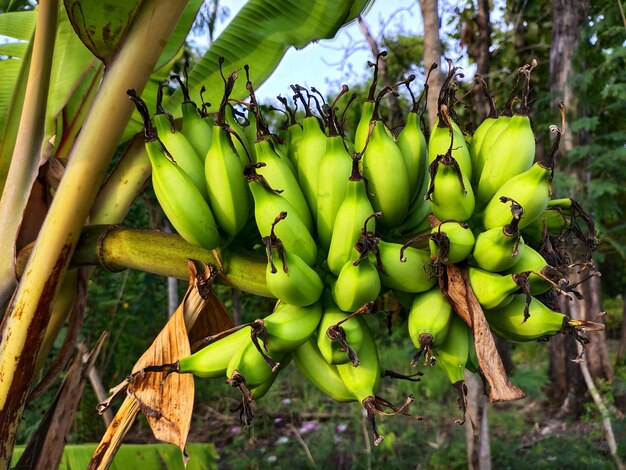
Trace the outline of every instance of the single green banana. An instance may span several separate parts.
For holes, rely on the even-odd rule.
[[[501,203],[511,202],[512,221],[503,227],[499,227],[484,231],[478,234],[472,254],[474,262],[482,269],[493,272],[501,272],[512,268],[522,256],[526,246],[518,228],[519,221],[523,214],[523,209],[516,202],[504,198]]]
[[[381,288],[381,283],[378,271],[375,264],[369,258],[369,256],[366,256],[356,264],[351,260],[345,263],[340,273],[332,287],[332,295],[335,302],[340,309],[346,312],[353,312],[366,304],[375,300],[379,295]],[[355,255],[359,254],[355,250]]]
[[[409,337],[418,351],[411,362],[415,365],[423,353],[427,359],[434,358],[434,348],[439,344],[443,343],[447,335],[452,314],[452,307],[441,291],[437,286],[426,292],[416,294],[411,305],[408,320],[408,325]]]
[[[282,242],[287,251],[302,258],[310,266],[316,265],[317,257],[317,245],[311,234],[297,212],[289,202],[268,185],[263,175],[257,172],[254,166],[248,166],[244,170],[254,201],[254,210],[256,225],[262,237],[266,237],[270,235],[274,221],[277,215],[284,212],[288,213],[290,218],[288,223],[277,225],[276,230],[276,235]]]
[[[331,135],[328,140],[325,153],[320,162],[318,174],[318,182],[316,206],[317,210],[316,221],[318,239],[322,253],[327,253],[330,246],[335,220],[340,207],[345,200],[348,189],[352,166],[352,160],[345,147],[341,135]]]
[[[425,251],[410,247],[403,249],[403,246],[399,244],[386,242],[381,239],[378,244],[379,253],[383,268],[379,273],[382,285],[389,288],[410,293],[425,292],[432,288],[437,282],[436,276],[431,276],[431,263],[430,254]]]
[[[249,390],[253,399],[257,401],[267,394],[267,393],[271,388],[279,374],[283,370],[291,363],[292,359],[291,354],[287,353],[283,357],[277,369],[273,371],[269,378],[259,385]]]
[[[363,339],[363,319],[358,315],[351,316],[351,313],[347,313],[339,309],[331,299],[326,299],[324,303],[324,311],[320,322],[318,326],[317,341],[317,347],[324,358],[328,363],[336,365],[350,362],[358,364],[358,353],[361,347]]]
[[[272,295],[285,302],[297,307],[303,307],[317,302],[321,296],[323,289],[323,283],[316,271],[312,268],[296,254],[291,253],[283,245],[282,241],[275,233],[275,227],[279,221],[283,220],[287,214],[283,211],[275,220],[271,228],[270,235],[262,239],[267,249],[268,261],[266,272],[266,283]],[[279,255],[276,263],[274,255],[275,251]]]
[[[310,233],[314,233],[314,224],[312,216],[302,190],[287,158],[280,157],[277,152],[274,144],[264,138],[255,143],[257,163],[261,163],[265,164],[261,170],[264,177],[270,187],[281,191],[280,195],[289,202]]]
[[[302,191],[309,206],[311,214],[317,214],[317,196],[319,169],[323,156],[325,155],[328,138],[321,129],[318,118],[309,113],[303,120],[303,128],[302,135],[296,151],[297,169],[298,178]]]
[[[329,364],[322,355],[317,346],[315,338],[311,338],[292,352],[293,361],[300,372],[314,385],[327,396],[338,402],[351,402],[356,400],[355,396],[342,380],[337,370],[337,366]]]
[[[470,181],[472,177],[472,164],[468,147],[463,134],[457,123],[447,115],[447,105],[442,105],[440,109],[439,116],[436,121],[429,139],[428,148],[428,164],[430,165],[436,160],[439,155],[443,155],[449,152],[453,159],[457,161],[462,174]]]
[[[323,310],[321,300],[309,306],[301,307],[289,304],[281,301],[276,306],[273,312],[262,320],[267,332],[267,341],[268,347],[271,353],[283,353],[290,352],[297,348],[309,339],[316,330],[322,317]]]
[[[213,125],[210,120],[202,117],[195,103],[191,100],[186,82],[188,84],[187,71],[190,62],[186,62],[184,71],[186,79],[184,83],[177,74],[172,77],[179,83],[184,99],[181,105],[182,117],[182,121],[181,132],[186,138],[200,157],[204,159],[210,147],[213,133],[212,131]]]
[[[368,182],[368,191],[371,203],[375,211],[384,213],[384,218],[379,222],[386,227],[393,227],[400,224],[406,217],[410,200],[409,182],[406,167],[402,153],[395,142],[387,135],[383,123],[375,111],[376,122],[370,139],[363,155],[363,172]]]
[[[179,359],[178,373],[190,373],[203,378],[216,378],[223,377],[226,373],[229,363],[233,356],[244,342],[250,338],[252,328],[249,326],[245,326],[228,335],[221,338],[209,344],[203,348],[192,354]]]
[[[474,247],[475,242],[475,238],[473,233],[467,224],[451,221],[447,221],[432,229],[429,241],[429,246],[432,257],[442,263],[448,265],[460,263],[470,255]]]
[[[428,165],[428,149],[426,140],[420,126],[419,116],[415,109],[408,113],[404,127],[398,136],[397,144],[403,154],[409,180],[409,191],[411,195],[417,195],[421,182],[425,179]]]
[[[204,174],[204,167],[202,158],[198,155],[193,147],[181,132],[177,131],[174,126],[170,116],[163,111],[161,113],[154,115],[153,120],[159,139],[167,149],[179,168],[180,168],[188,175],[206,200],[208,196]]]
[[[375,219],[368,217],[374,212],[371,203],[368,199],[363,178],[358,169],[360,154],[355,154],[352,160],[352,173],[347,184],[347,190],[345,198],[338,209],[333,228],[327,259],[329,269],[335,276],[339,275],[344,265],[351,260],[354,247],[361,236],[363,227],[363,221],[367,219],[365,231],[375,233]]]
[[[239,122],[236,117],[236,112],[234,108],[230,103],[226,102],[224,110],[223,120],[230,132],[239,137],[232,140],[235,151],[244,165],[251,162],[256,162],[255,149],[253,143],[248,141],[245,129]],[[236,79],[237,77],[237,73],[230,74]]]
[[[352,363],[337,364],[337,371],[342,380],[360,403],[369,397],[374,397],[379,387],[382,370],[380,366],[378,351],[376,343],[367,323],[363,321],[363,338],[359,352],[359,364],[356,368]]]
[[[513,341],[522,342],[535,340],[555,335],[565,329],[569,318],[561,313],[551,310],[534,297],[528,306],[529,316],[525,320],[526,296],[517,294],[512,301],[504,307],[485,311],[485,315],[491,329],[500,336]]]
[[[211,145],[206,155],[204,169],[209,202],[220,228],[230,236],[235,236],[247,222],[251,208],[251,200],[250,189],[244,176],[242,162],[235,152],[232,146],[230,135],[219,121],[212,129],[213,136],[211,140]]]
[[[243,376],[245,386],[250,390],[260,386],[265,382],[271,378],[273,372],[277,370],[282,359],[282,355],[277,353],[273,353],[271,358],[264,353],[262,354],[258,347],[264,347],[254,341],[251,337],[247,337],[239,345],[236,351],[231,357],[226,371],[226,375],[229,380],[236,380],[236,376]]]
[[[456,160],[451,156],[450,147],[445,154],[439,154],[429,167],[431,179],[429,188],[425,198],[429,200],[432,213],[441,221],[455,220],[461,222],[468,220],[474,212],[475,202],[473,190],[468,178],[463,172]]]
[[[469,341],[468,326],[456,315],[451,316],[446,339],[441,343],[435,347],[437,358],[437,362],[445,372],[451,384],[456,384],[464,381],[464,374],[469,352]]]
[[[497,273],[493,273],[474,267],[469,267],[469,279],[476,298],[482,307],[488,309],[493,309],[505,306],[513,300],[513,296],[520,290],[520,285],[516,281],[515,274],[502,275]]]

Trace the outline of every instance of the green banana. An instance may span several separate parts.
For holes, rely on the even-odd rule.
[[[502,132],[490,148],[484,152],[484,165],[477,184],[476,196],[480,206],[484,207],[504,184],[512,178],[530,169],[535,157],[535,140],[528,113],[528,100],[530,73],[534,65],[530,65],[520,68],[520,75],[524,77],[526,85],[519,114],[513,116],[508,126]]]
[[[319,169],[321,161],[325,153],[328,140],[320,125],[319,119],[311,113],[310,107],[302,95],[303,88],[297,87],[295,91],[305,107],[306,115],[302,122],[303,128],[301,138],[296,150],[297,174],[300,186],[311,211],[311,214],[317,214],[317,196]]]
[[[159,87],[157,103],[157,114],[154,115],[153,120],[159,139],[168,150],[173,159],[180,168],[190,177],[205,199],[208,198],[206,183],[204,177],[204,168],[202,156],[198,155],[193,147],[181,132],[177,131],[174,125],[172,116],[166,113],[161,105],[162,95],[162,88],[167,83],[162,83]]]
[[[431,177],[430,186],[425,198],[429,200],[433,215],[442,221],[455,220],[461,222],[468,220],[474,212],[475,202],[473,190],[468,179],[461,171],[456,161],[448,152],[444,155],[439,155],[436,160],[432,163],[429,169]]]
[[[206,155],[204,170],[209,202],[215,217],[221,229],[231,237],[236,235],[247,222],[251,208],[251,200],[250,189],[244,176],[242,162],[233,149],[230,137],[219,117],[212,131],[213,135],[210,147]]]
[[[414,293],[427,291],[433,287],[437,282],[437,278],[431,275],[431,261],[429,252],[410,247],[405,248],[401,245],[380,240],[378,243],[378,249],[383,268],[379,273],[382,285],[389,288],[410,293]]]
[[[517,274],[502,275],[485,271],[479,268],[469,267],[469,279],[476,298],[482,307],[488,309],[503,307],[512,301],[514,294],[520,290],[519,280],[515,277]]]
[[[354,150],[358,153],[363,153],[370,135],[370,124],[374,115],[376,98],[376,90],[378,83],[378,74],[379,68],[378,63],[380,59],[386,57],[388,51],[381,51],[376,57],[375,62],[368,62],[368,65],[374,69],[372,81],[368,92],[368,96],[365,102],[363,102],[359,121],[355,132],[354,143]]]
[[[409,192],[413,197],[418,193],[421,183],[425,178],[428,165],[428,154],[426,140],[420,126],[419,116],[414,104],[414,109],[408,113],[405,124],[402,130],[398,135],[397,144],[403,154],[409,180]]]
[[[283,246],[282,240],[275,235],[275,226],[286,217],[288,213],[284,212],[275,218],[271,228],[270,235],[262,238],[267,249],[268,261],[266,272],[266,283],[272,295],[285,302],[294,306],[299,307],[310,305],[318,301],[322,293],[323,283],[316,271],[312,268],[298,255],[290,252],[287,248]],[[278,262],[274,262],[274,251],[278,252]]]
[[[482,269],[493,272],[500,272],[512,268],[522,255],[526,247],[523,239],[518,228],[519,221],[523,213],[523,208],[513,201],[503,197],[502,203],[511,202],[511,212],[513,217],[511,222],[503,227],[499,227],[484,231],[478,234],[472,254],[474,262]]]
[[[290,364],[292,359],[291,354],[285,354],[282,359],[277,369],[273,371],[269,378],[259,385],[249,390],[253,399],[257,401],[267,394],[267,393],[271,388],[279,374],[283,370]]]
[[[245,128],[239,122],[236,117],[236,112],[234,108],[230,103],[226,103],[224,113],[223,120],[226,125],[229,132],[239,137],[232,140],[235,151],[243,164],[256,161],[255,149],[252,143],[248,141]],[[238,74],[234,71],[232,75],[236,79]]]
[[[226,375],[229,381],[236,381],[230,385],[237,386],[237,376],[243,376],[245,387],[252,389],[261,385],[271,378],[272,373],[278,369],[282,355],[273,353],[271,358],[258,349],[262,347],[250,337],[246,337],[239,345],[236,351],[231,357],[226,370]]]
[[[457,123],[447,115],[447,107],[444,103],[440,108],[439,112],[439,116],[436,121],[429,139],[428,148],[428,164],[432,165],[439,155],[443,155],[449,152],[451,157],[457,162],[462,174],[470,181],[472,177],[472,164],[468,147],[463,134]]]
[[[521,230],[542,216],[547,208],[552,194],[552,180],[554,168],[555,156],[558,149],[561,137],[561,131],[553,125],[557,133],[557,137],[554,142],[546,163],[540,162],[535,163],[526,171],[510,178],[500,187],[487,205],[483,213],[483,226],[488,229],[506,224],[509,216],[506,210],[500,203],[500,197],[506,197],[516,200],[524,209],[524,216],[520,222],[519,226]],[[564,110],[561,106],[563,126],[565,119]]]
[[[418,351],[412,359],[412,365],[415,365],[423,353],[427,361],[430,357],[432,363],[435,357],[433,348],[444,341],[447,335],[452,314],[452,307],[441,291],[437,286],[426,292],[416,294],[413,300],[410,310],[408,320],[408,325],[409,337]]]
[[[465,420],[467,404],[466,399],[467,390],[464,382],[465,370],[469,355],[470,349],[470,338],[468,326],[456,315],[452,315],[446,339],[441,344],[436,347],[437,362],[446,374],[450,382],[455,388],[458,394],[457,404],[462,411],[463,417],[454,421],[458,424],[463,424]]]
[[[250,326],[245,326],[209,344],[193,354],[179,359],[178,364],[178,373],[190,373],[203,378],[216,378],[223,377],[226,373],[229,363],[233,356],[239,349],[242,344],[250,337],[252,329]]]
[[[482,139],[480,139],[481,135],[478,136],[480,140],[475,141],[474,145],[479,149],[471,153],[472,163],[472,184],[477,187],[485,165],[485,161],[492,153],[492,148],[499,138],[502,133],[507,129],[511,122],[511,115],[499,115],[493,122],[489,122],[483,132],[481,129]]]
[[[271,353],[283,353],[290,352],[297,348],[309,339],[316,330],[322,317],[323,310],[321,301],[305,307],[301,307],[289,304],[281,301],[276,306],[273,312],[262,320],[267,332],[267,341],[268,347]]]
[[[274,144],[264,138],[255,143],[257,163],[261,163],[265,164],[262,170],[263,176],[270,187],[281,190],[280,194],[294,209],[296,213],[308,229],[309,233],[313,233],[314,228],[314,224],[310,210],[303,193],[293,172],[287,159],[278,155]]]
[[[369,397],[374,397],[379,387],[382,370],[381,371],[377,346],[370,329],[366,322],[362,321],[363,337],[359,351],[360,364],[356,367],[351,363],[337,364],[337,371],[339,376],[360,403]]]
[[[254,201],[254,211],[256,224],[262,237],[269,237],[276,215],[285,212],[290,214],[289,223],[277,226],[276,235],[282,242],[287,251],[300,257],[310,266],[316,265],[317,257],[317,245],[311,234],[297,212],[289,202],[268,185],[264,177],[256,171],[257,166],[262,168],[262,164],[247,165],[244,170]]]
[[[364,305],[375,300],[379,295],[381,288],[381,283],[378,271],[375,264],[367,256],[356,264],[351,260],[345,263],[340,273],[332,287],[332,295],[335,302],[340,309],[346,312],[352,312],[358,309]]]
[[[469,353],[469,341],[468,326],[456,315],[452,315],[450,319],[448,331],[445,340],[435,347],[437,358],[437,362],[445,372],[452,384],[464,381],[464,373]]]
[[[361,236],[363,221],[367,219],[365,231],[375,233],[375,218],[368,218],[373,212],[372,206],[367,196],[364,180],[359,171],[358,167],[361,155],[355,154],[352,160],[352,173],[347,184],[347,190],[345,198],[338,209],[334,224],[328,252],[327,261],[329,269],[337,277],[345,264],[351,260],[353,249]]]
[[[370,200],[375,211],[384,213],[384,217],[380,222],[383,226],[392,227],[400,224],[407,215],[411,195],[410,193],[406,167],[402,153],[392,138],[387,135],[383,123],[375,110],[375,122],[373,131],[363,155],[363,173],[369,184],[368,189]]]
[[[152,181],[154,190],[160,205],[176,231],[188,242],[207,249],[214,249],[222,242],[214,217],[206,200],[190,177],[176,164],[171,161],[169,153],[158,138],[150,120],[149,112],[145,104],[133,89],[127,92],[144,119],[145,133],[145,145],[152,169]]]
[[[468,257],[471,253],[475,243],[475,238],[473,233],[467,224],[453,221],[447,221],[432,229],[429,241],[429,246],[432,257],[439,262],[448,265],[460,263]]]
[[[529,272],[528,280],[530,287],[530,293],[533,295],[538,295],[546,292],[554,286],[554,283],[549,280],[556,275],[562,278],[556,269],[549,265],[542,255],[527,244],[523,252],[513,267],[504,271],[503,274],[515,274],[525,272]]]
[[[318,238],[322,253],[328,252],[332,238],[334,225],[339,209],[346,198],[352,166],[352,160],[345,147],[341,135],[331,135],[327,142],[326,152],[320,162],[318,179],[317,200],[316,205],[317,209],[316,222]]]
[[[334,400],[340,402],[351,402],[357,399],[340,377],[336,366],[329,364],[322,355],[317,346],[315,338],[311,338],[291,353],[296,366],[301,373],[322,392]]]
[[[351,362],[358,365],[358,353],[361,347],[363,339],[363,320],[359,314],[355,315],[343,311],[338,308],[331,299],[326,299],[324,303],[324,312],[318,327],[317,342],[317,347],[324,358],[328,363],[336,365]]]
[[[328,123],[329,133],[326,149],[319,166],[316,208],[316,222],[318,238],[323,254],[328,252],[331,241],[334,224],[338,211],[346,196],[348,185],[348,179],[351,175],[352,162],[343,138],[344,133],[338,117],[336,104],[349,88],[344,84],[341,91],[330,105],[326,107],[326,119]]]
[[[563,331],[568,321],[568,317],[547,307],[534,297],[528,306],[528,316],[525,320],[525,310],[527,303],[525,295],[516,295],[510,303],[504,307],[485,311],[485,315],[491,329],[500,336],[513,341],[524,342],[551,336]]]
[[[196,105],[191,99],[187,85],[188,81],[187,70],[190,62],[186,62],[184,72],[186,79],[184,83],[177,74],[172,77],[179,83],[184,99],[181,105],[182,117],[182,121],[181,132],[193,147],[199,157],[204,159],[210,147],[212,138],[212,128],[213,126],[209,120],[202,117]]]
[[[475,81],[480,83],[482,86],[483,94],[487,99],[490,109],[489,115],[484,120],[476,129],[473,134],[470,147],[469,148],[472,165],[472,172],[473,178],[471,179],[472,183],[477,182],[479,176],[482,172],[483,163],[479,159],[480,152],[486,136],[491,128],[498,121],[498,116],[494,101],[482,75],[476,74]]]

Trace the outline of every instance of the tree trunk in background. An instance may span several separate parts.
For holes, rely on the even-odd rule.
[[[482,382],[478,376],[466,370],[465,373],[465,382],[468,389],[467,400],[467,404],[471,417],[474,421],[478,438],[474,437],[474,431],[470,423],[470,419],[467,419],[465,425],[467,460],[467,466],[469,470],[492,470],[488,421],[487,417],[488,407],[488,397],[484,394],[484,390]]]
[[[444,80],[444,75],[440,69],[441,65],[442,47],[441,41],[439,36],[440,24],[440,20],[438,12],[438,0],[419,0],[424,26],[424,38],[423,42],[424,54],[424,67],[427,72],[433,63],[437,64],[439,68],[431,73],[429,83],[429,92],[427,106],[429,127],[432,128],[437,116],[438,108],[438,96]]]
[[[473,20],[477,29],[477,36],[474,43],[468,47],[468,52],[473,61],[476,63],[477,68],[476,73],[485,77],[487,83],[490,69],[491,26],[489,12],[489,0],[477,0],[477,13]],[[490,108],[486,97],[483,92],[482,88],[477,88],[477,102],[474,109],[477,115],[476,120],[478,125],[488,116]]]
[[[404,119],[401,107],[398,99],[396,95],[390,92],[387,97],[389,112],[389,126],[395,133],[403,125]],[[367,25],[361,16],[358,16],[357,21],[362,32],[369,46],[373,56],[373,61],[375,61],[378,56],[380,49],[376,40],[372,35]],[[385,86],[390,86],[392,83],[387,72],[387,67],[386,58],[382,58],[379,62],[378,75],[381,83]]]
[[[576,48],[581,28],[588,15],[589,5],[588,0],[552,0],[552,42],[550,56],[550,89],[558,95],[557,101],[562,100],[570,114],[576,107],[576,100],[568,81],[572,73],[572,58]],[[586,387],[578,366],[570,360],[576,357],[576,346],[572,337],[567,336],[554,339],[551,343],[549,372],[553,383],[552,398],[561,403],[559,414],[563,416],[572,413],[576,414],[582,412],[582,401],[586,394]],[[600,310],[600,280],[595,277],[580,285],[578,289],[584,296],[584,300],[568,302],[566,299],[561,302],[562,312],[574,318],[592,320]],[[584,358],[594,379],[612,380],[613,372],[608,360],[605,332],[588,334],[592,342]],[[561,152],[564,154],[573,148],[575,135],[566,132],[561,143]],[[581,181],[586,181],[585,169],[581,167],[570,171]],[[586,271],[573,276],[572,282],[577,282],[587,275]]]

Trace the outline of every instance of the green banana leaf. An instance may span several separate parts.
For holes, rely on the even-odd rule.
[[[33,11],[21,11],[17,12],[11,12],[0,14],[0,35],[6,36],[15,40],[28,41],[30,40],[36,21],[36,13]]]
[[[271,75],[288,49],[292,47],[301,48],[316,40],[334,37],[340,27],[352,21],[370,4],[372,0],[319,0],[304,2],[297,0],[283,0],[279,2],[268,0],[249,0],[214,42],[207,52],[197,62],[193,63],[189,75],[190,92],[192,99],[199,100],[201,86],[206,86],[205,100],[212,103],[220,103],[223,92],[223,82],[219,72],[218,61],[220,57],[224,57],[224,73],[239,69],[243,70],[244,65],[249,65],[251,80],[257,88]],[[167,110],[175,116],[180,116],[181,92],[176,92],[167,103]],[[135,115],[124,135],[125,140],[142,129],[142,121]],[[237,83],[232,97],[241,98],[248,94],[245,88],[245,80],[243,76]],[[145,93],[141,96],[147,102],[149,109],[154,110],[155,97]]]
[[[185,447],[190,459],[186,467],[184,466],[180,451],[176,446],[165,444],[123,444],[117,453],[113,462],[109,468],[113,470],[142,469],[197,470],[211,470],[217,468],[218,455],[213,444],[190,443]],[[67,444],[58,470],[82,470],[86,468],[98,444]],[[16,446],[12,458],[12,466],[16,464],[24,450],[24,446]]]

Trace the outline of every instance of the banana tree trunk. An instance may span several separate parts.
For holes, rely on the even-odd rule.
[[[0,383],[0,470],[9,466],[17,428],[22,416],[25,401],[33,376],[33,367],[50,315],[50,306],[60,282],[68,266],[82,228],[94,201],[103,176],[132,113],[132,104],[126,97],[127,88],[143,89],[168,38],[186,6],[186,1],[146,0],[142,5],[124,42],[105,72],[104,78],[82,130],[70,155],[68,166],[46,218],[23,277],[3,319],[0,332],[0,375],[4,378]]]

